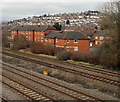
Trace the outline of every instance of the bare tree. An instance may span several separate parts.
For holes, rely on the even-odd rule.
[[[103,15],[103,19],[101,23],[100,21],[101,28],[105,30],[115,31],[114,32],[116,33],[112,34],[113,38],[113,39],[111,43],[105,43],[100,49],[101,53],[100,58],[100,63],[108,66],[120,66],[120,60],[119,62],[120,56],[120,1],[116,0],[111,2],[107,2],[103,5],[102,9]]]

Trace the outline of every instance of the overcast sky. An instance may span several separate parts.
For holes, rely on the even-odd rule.
[[[0,5],[2,9],[2,20],[11,20],[18,19],[26,17],[35,15],[52,14],[62,13],[66,12],[67,13],[72,12],[70,13],[75,12],[81,12],[89,10],[97,10],[99,9],[99,5],[103,2],[108,1],[106,0],[58,0],[60,1],[56,0],[18,0],[20,1],[14,0],[2,0]]]

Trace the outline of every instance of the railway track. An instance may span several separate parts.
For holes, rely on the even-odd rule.
[[[97,68],[90,66],[88,66],[80,64],[76,64],[67,62],[68,63],[65,62],[61,62],[64,64],[68,64],[66,65],[70,67],[76,67],[74,68],[79,69],[77,68],[89,71],[103,74],[108,75],[113,77],[117,77],[120,78],[120,73],[118,72],[114,72],[109,70]],[[40,57],[35,55],[27,54],[25,54],[21,52],[17,52],[17,53],[22,54],[29,56],[31,56],[35,58],[43,60],[47,58],[46,57],[42,57],[44,56]],[[9,50],[6,50],[8,51],[13,53],[13,51]],[[49,60],[51,60],[50,57]],[[5,52],[6,52],[6,51],[2,51]],[[15,53],[16,52],[14,52],[14,53]]]
[[[6,97],[5,97],[1,95],[0,94],[1,102],[8,102]]]
[[[28,99],[33,100],[45,100],[43,101],[47,100],[51,101],[49,100],[55,100],[53,98],[46,95],[37,91],[30,87],[25,85],[26,84],[20,83],[20,82],[8,77],[7,76],[3,74],[2,76],[4,79],[3,81],[2,79],[2,83],[17,91]]]
[[[118,80],[107,78],[100,76],[88,73],[80,71],[77,71],[73,69],[70,69],[68,68],[55,65],[38,60],[40,59],[32,58],[28,57],[19,55],[18,54],[14,54],[9,52],[2,51],[4,52],[2,53],[8,56],[11,56],[17,58],[31,62],[41,65],[46,66],[50,68],[61,70],[67,72],[74,74],[79,75],[86,78],[94,80],[99,81],[112,85],[120,87],[120,81]],[[119,79],[119,76],[115,76],[118,77]]]
[[[72,98],[81,102],[87,102],[84,100],[95,100],[100,101],[102,100],[93,96],[91,96],[85,93],[86,92],[81,92],[77,90],[70,88],[58,83],[52,81],[45,78],[39,77],[38,76],[28,72],[21,70],[17,68],[15,68],[9,65],[3,64],[5,67],[3,67],[3,70],[9,71],[10,73],[15,74],[27,79],[32,81],[33,82],[37,83],[38,84],[42,84],[43,86],[51,88],[51,89],[59,92],[70,97],[72,97]],[[45,84],[41,82],[41,80],[45,81],[47,83],[49,84]],[[27,75],[34,77],[32,78],[28,77]],[[40,79],[38,80],[40,81],[35,80],[34,78]],[[15,71],[15,72],[13,71],[14,69]],[[19,72],[16,72],[17,70]],[[7,67],[9,68],[4,68]],[[20,73],[22,74],[19,74]]]

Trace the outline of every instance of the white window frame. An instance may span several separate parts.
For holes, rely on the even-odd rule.
[[[105,38],[102,36],[100,36],[100,40],[103,40]]]
[[[78,47],[74,47],[74,51],[78,51]]]
[[[36,41],[36,37],[34,37],[35,39],[34,40]]]
[[[74,41],[74,43],[77,43],[78,43],[78,42],[79,41],[77,40],[75,40]],[[76,41],[77,42],[76,42],[75,41]]]
[[[56,42],[58,42],[58,39],[56,37]]]
[[[96,46],[98,43],[98,41],[95,41]]]
[[[70,41],[68,38],[66,42],[69,43]]]
[[[43,42],[43,38],[41,38],[41,42]]]
[[[98,39],[98,36],[96,36],[95,39]]]
[[[66,51],[69,51],[69,47],[66,47]]]

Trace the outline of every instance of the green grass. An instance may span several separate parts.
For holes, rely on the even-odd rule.
[[[79,61],[68,60],[66,61],[70,63],[81,64],[89,66],[92,66],[98,68],[105,68],[103,66],[99,65],[95,65],[90,63]]]
[[[85,65],[90,66],[97,68],[104,68],[104,66],[98,65],[96,65],[89,63],[81,61],[67,60],[67,62],[72,63]],[[35,54],[27,50],[19,50],[20,52],[33,55],[45,57],[56,59],[57,59],[56,56],[52,56],[43,54]],[[66,62],[65,60],[64,62]]]
[[[33,55],[46,57],[50,58],[54,58],[55,60],[56,56],[52,56],[43,54],[35,54],[30,51],[23,50],[19,50],[20,52]]]

